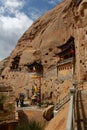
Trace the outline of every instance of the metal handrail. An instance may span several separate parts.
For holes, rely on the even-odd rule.
[[[70,100],[70,94],[69,94],[65,96],[60,102],[56,103],[55,108],[56,112],[57,111],[66,103]]]
[[[68,117],[67,121],[66,130],[73,130],[74,126],[73,128],[73,122],[74,108],[74,100],[75,92],[75,88],[73,87],[74,88],[70,89],[71,96],[70,97],[70,104],[69,108]]]

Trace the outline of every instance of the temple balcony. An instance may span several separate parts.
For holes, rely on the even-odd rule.
[[[72,65],[75,59],[74,57],[69,57],[71,58],[61,60],[58,64],[58,66],[69,63],[72,63]]]
[[[35,78],[43,77],[43,74],[41,73],[35,72],[31,72],[30,71],[29,76]]]

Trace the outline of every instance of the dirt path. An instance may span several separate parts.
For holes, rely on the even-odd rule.
[[[43,117],[43,109],[39,109],[35,108],[36,109],[32,108],[34,109],[30,108],[19,108],[18,113],[19,118],[19,122],[22,124],[28,123],[29,121],[33,120],[40,123],[42,126],[47,126],[48,122],[49,121],[46,121]]]

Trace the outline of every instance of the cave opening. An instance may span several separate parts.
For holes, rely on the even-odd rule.
[[[43,67],[40,62],[35,62],[31,64],[26,64],[23,66],[27,66],[29,74],[30,73],[35,72],[41,74],[43,74]]]
[[[17,70],[19,67],[20,56],[16,56],[15,58],[14,56],[12,63],[11,64],[11,68],[10,66],[11,70]]]

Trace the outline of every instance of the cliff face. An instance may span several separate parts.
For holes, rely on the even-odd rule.
[[[0,76],[1,74],[6,67],[8,63],[9,59],[9,58],[10,57],[6,58],[2,61],[0,61]]]
[[[8,84],[13,87],[15,93],[17,94],[20,92],[24,92],[28,86],[31,92],[31,87],[35,81],[39,86],[39,82],[38,79],[33,79],[29,77],[29,73],[26,68],[25,65],[31,65],[34,63],[40,63],[43,67],[43,76],[45,76],[41,79],[42,91],[44,94],[45,92],[47,96],[52,90],[54,93],[54,99],[57,99],[58,96],[57,89],[61,87],[60,93],[60,94],[62,98],[62,93],[61,93],[63,90],[65,96],[67,91],[70,87],[72,83],[68,81],[64,81],[61,85],[58,81],[58,68],[57,66],[60,60],[60,58],[57,54],[61,51],[59,47],[67,43],[68,39],[69,40],[72,36],[74,40],[75,52],[75,66],[74,75],[75,79],[79,82],[85,80],[87,73],[87,23],[87,19],[86,21],[87,15],[87,0],[63,0],[65,1],[61,3],[53,9],[42,16],[36,21],[32,24],[32,25],[22,36],[19,40],[17,44],[15,49],[13,50],[11,54],[7,65],[2,73],[1,78],[1,82]],[[63,89],[66,85],[67,84],[68,84],[64,91]]]
[[[56,65],[59,59],[55,55],[58,51],[58,50],[57,46],[64,43],[69,39],[72,34],[74,36],[72,27],[74,23],[73,14],[72,10],[73,6],[72,2],[69,0],[62,3],[41,17],[36,21],[33,24],[23,35],[19,40],[15,49],[12,53],[10,59],[11,61],[17,55],[21,56],[20,57],[19,66],[21,66],[27,63],[31,64],[32,63],[35,61],[40,60],[45,69],[53,65]],[[10,63],[11,65],[11,62]]]

